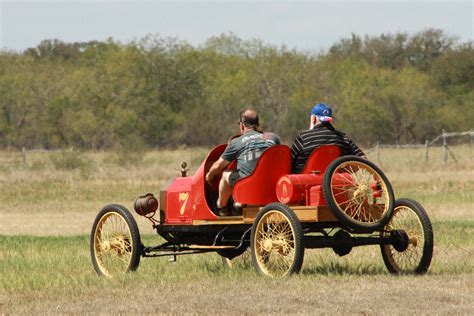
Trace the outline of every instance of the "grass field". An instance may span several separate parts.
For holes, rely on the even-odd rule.
[[[157,192],[179,173],[179,162],[187,160],[193,173],[208,149],[183,149],[172,151],[157,151],[132,154],[103,152],[89,153],[29,153],[25,160],[17,153],[0,152],[0,314],[65,313],[110,313],[229,314],[281,313],[304,314],[324,313],[375,314],[472,314],[474,306],[474,149],[468,146],[452,147],[455,159],[443,164],[443,151],[434,148],[430,153],[430,161],[425,163],[423,150],[408,149],[398,150],[384,149],[380,156],[380,165],[392,182],[397,197],[412,197],[423,204],[433,223],[435,238],[434,258],[428,274],[423,276],[390,276],[384,267],[379,248],[374,246],[355,249],[348,256],[338,257],[330,249],[306,251],[301,275],[281,280],[272,280],[256,275],[248,258],[237,259],[233,269],[226,268],[217,254],[208,254],[178,257],[178,262],[168,262],[167,258],[143,259],[137,272],[113,280],[97,277],[90,261],[88,234],[97,211],[107,203],[120,203],[131,209],[134,197],[147,192]],[[146,220],[135,216],[146,244],[156,243],[157,239]]]

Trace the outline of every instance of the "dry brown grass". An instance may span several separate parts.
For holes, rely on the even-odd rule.
[[[129,165],[122,165],[116,153],[102,152],[79,154],[91,164],[85,168],[73,170],[55,170],[50,161],[52,153],[33,153],[27,155],[27,165],[25,166],[19,153],[0,153],[0,215],[2,219],[0,223],[0,234],[63,235],[74,235],[88,233],[95,215],[102,206],[111,203],[120,203],[131,209],[133,200],[139,195],[150,191],[156,193],[161,189],[166,187],[173,177],[179,175],[179,166],[182,161],[189,161],[190,175],[195,171],[207,153],[207,149],[193,149],[156,151],[144,153],[142,157],[131,157]],[[458,162],[451,159],[445,165],[443,161],[443,153],[441,148],[431,149],[429,163],[424,162],[424,149],[383,149],[380,155],[380,164],[393,184],[397,197],[413,197],[424,205],[434,221],[447,220],[474,219],[474,168],[473,149],[469,146],[451,147]],[[152,233],[148,221],[139,219],[140,228],[145,232]],[[370,152],[368,157],[376,161],[375,152]]]
[[[249,263],[245,262],[233,270],[224,270],[216,254],[201,255],[181,258],[175,263],[168,263],[166,258],[143,260],[138,271],[118,280],[109,280],[95,276],[90,263],[87,238],[94,218],[100,208],[109,203],[120,203],[131,209],[134,198],[149,191],[156,193],[179,173],[179,163],[184,160],[189,161],[192,174],[206,154],[206,149],[148,152],[142,157],[129,157],[130,163],[125,165],[115,153],[87,153],[79,154],[84,163],[75,169],[58,170],[51,162],[49,154],[39,153],[28,155],[26,167],[18,153],[0,153],[0,238],[4,238],[0,250],[0,263],[2,279],[0,283],[0,314],[102,313],[153,314],[396,314],[471,314],[474,309],[474,243],[473,236],[474,206],[474,168],[473,150],[468,146],[452,148],[457,160],[443,164],[441,150],[432,150],[429,164],[423,161],[423,150],[382,150],[380,165],[391,181],[398,197],[414,197],[425,206],[435,226],[435,250],[433,263],[428,275],[420,277],[409,276],[395,277],[387,274],[378,249],[374,247],[357,248],[348,256],[339,259],[331,250],[307,250],[302,273],[298,276],[283,280],[269,280],[256,275]],[[153,232],[148,221],[136,216],[142,234],[148,242],[154,242]],[[76,237],[22,237],[18,235],[49,236],[80,236]],[[368,155],[375,161],[374,153]]]
[[[123,287],[107,289],[105,293],[101,287],[84,295],[78,295],[74,293],[63,293],[53,297],[47,293],[37,293],[37,295],[19,295],[14,298],[24,303],[10,305],[12,300],[6,297],[0,298],[5,304],[0,307],[5,313],[32,314],[70,313],[93,314],[101,313],[112,314],[219,314],[244,315],[265,314],[356,314],[371,315],[375,314],[394,315],[410,314],[425,315],[436,314],[441,315],[472,314],[474,303],[472,299],[472,290],[474,286],[474,275],[410,277],[332,276],[303,276],[281,281],[261,281],[244,279],[237,281],[218,278],[187,282],[163,283],[159,281],[141,286],[123,284]]]
[[[199,165],[199,161],[205,157],[207,150],[203,149],[159,151],[147,153],[139,159],[131,160],[128,165],[118,161],[116,153],[93,152],[84,154],[78,153],[85,161],[91,162],[87,167],[68,170],[56,170],[49,159],[57,153],[32,153],[27,155],[26,166],[19,153],[0,152],[0,218],[0,234],[13,235],[67,235],[88,234],[95,216],[104,205],[112,203],[120,203],[131,209],[135,197],[150,191],[156,193],[178,175],[181,161],[188,161],[190,165],[190,173],[194,172]],[[142,231],[152,233],[149,222],[144,220],[138,220]]]
[[[171,263],[165,258],[143,260],[138,271],[113,280],[97,277],[91,269],[86,237],[35,238],[31,237],[12,237],[3,239],[1,249],[8,249],[6,256],[0,256],[0,261],[11,265],[12,274],[5,274],[5,281],[0,288],[0,310],[5,313],[23,314],[52,313],[116,313],[137,314],[151,313],[184,314],[370,314],[466,314],[473,309],[474,273],[474,241],[459,241],[461,231],[453,231],[453,240],[441,239],[435,250],[435,259],[429,273],[424,276],[389,276],[383,266],[378,246],[356,248],[350,255],[340,258],[329,249],[306,251],[304,265],[300,275],[282,280],[272,280],[256,275],[249,261],[238,261],[232,270],[224,268],[216,254],[208,254],[179,257],[177,262]],[[445,235],[447,227],[436,227],[439,233]],[[465,232],[472,235],[472,226]],[[152,237],[147,237],[147,243],[152,242]]]

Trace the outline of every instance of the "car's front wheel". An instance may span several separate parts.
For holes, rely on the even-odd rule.
[[[93,266],[96,272],[100,275],[111,277],[130,271],[136,270],[139,265],[142,248],[141,243],[140,236],[137,224],[130,212],[124,206],[113,204],[104,207],[98,214],[95,219],[92,229],[90,240],[90,248]]]

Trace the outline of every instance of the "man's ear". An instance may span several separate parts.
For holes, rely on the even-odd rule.
[[[318,120],[316,115],[311,115],[311,122],[314,124],[316,124]]]

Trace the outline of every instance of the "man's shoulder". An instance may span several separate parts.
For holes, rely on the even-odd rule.
[[[228,148],[238,148],[242,146],[242,137],[243,135],[240,136],[235,138],[231,140],[227,147]]]
[[[271,132],[264,132],[262,136],[263,138],[267,140],[271,140],[274,139],[272,140],[278,139],[279,141],[280,137],[275,133]]]
[[[244,138],[246,135],[247,134],[242,134],[239,136],[233,136],[235,137],[229,142],[227,147],[240,147],[243,142]]]
[[[230,142],[229,146],[237,148],[240,148],[244,146],[252,140],[256,139],[257,138],[261,138],[262,133],[261,133],[254,131],[249,131],[235,138]]]
[[[241,143],[245,143],[251,140],[257,139],[258,138],[262,138],[262,133],[255,131],[251,130],[253,131],[249,131],[243,134],[238,138],[236,140]]]
[[[303,138],[310,135],[314,133],[314,130],[306,129],[308,130],[303,130],[298,133],[298,137]]]
[[[318,135],[318,134],[322,135],[327,134],[332,134],[337,133],[335,134],[346,135],[343,133],[338,131],[330,124],[318,124],[320,125],[316,125],[313,129],[303,131],[304,135],[307,136]]]

